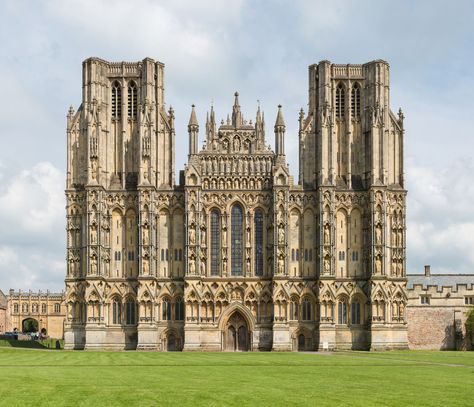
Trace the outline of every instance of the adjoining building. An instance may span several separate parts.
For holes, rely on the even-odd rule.
[[[4,293],[0,290],[0,334],[1,334],[7,331],[7,298]]]
[[[11,289],[7,298],[7,327],[6,331],[12,332],[15,330],[19,332],[42,332],[51,337],[59,339],[64,337],[65,304],[64,297],[64,292],[59,293],[45,292],[40,291],[36,292],[28,291],[15,291]]]
[[[379,60],[360,65],[339,65],[326,61],[310,66],[308,112],[299,112],[299,180],[295,184],[285,157],[285,122],[279,105],[274,126],[275,151],[270,150],[265,137],[265,118],[259,107],[253,120],[244,119],[236,92],[231,115],[218,126],[212,106],[206,121],[204,145],[198,149],[199,124],[193,107],[188,125],[189,145],[188,162],[175,183],[175,120],[173,109],[164,109],[164,64],[148,59],[134,63],[114,63],[91,57],[83,63],[82,103],[76,112],[71,107],[67,121],[67,251],[65,348],[155,349],[160,350],[258,350],[391,349],[408,347],[406,310],[407,298],[405,267],[405,189],[403,169],[403,113],[393,114],[390,108],[389,63]]]
[[[430,266],[425,266],[425,273],[417,275],[407,275],[408,281],[407,292],[408,298],[407,315],[409,348],[414,349],[440,349],[444,350],[451,349],[468,349],[474,344],[466,331],[465,324],[468,312],[474,310],[474,274],[431,274]]]

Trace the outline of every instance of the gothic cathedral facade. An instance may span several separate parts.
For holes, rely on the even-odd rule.
[[[67,253],[65,341],[68,349],[123,349],[232,351],[407,348],[405,250],[405,224],[406,194],[403,171],[403,114],[394,115],[389,108],[389,64],[380,60],[361,65],[338,65],[325,61],[309,66],[309,110],[299,112],[299,181],[294,183],[285,158],[285,122],[279,105],[274,127],[275,151],[266,143],[264,114],[258,108],[254,122],[244,120],[236,92],[231,115],[217,126],[213,108],[207,116],[203,148],[198,148],[199,126],[193,106],[188,126],[189,138],[188,163],[175,182],[175,129],[173,109],[164,109],[164,65],[148,58],[136,63],[113,63],[92,57],[83,62],[83,97],[77,113],[71,107],[67,120]]]

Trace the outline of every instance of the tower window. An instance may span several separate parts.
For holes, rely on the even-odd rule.
[[[336,90],[336,117],[339,118],[344,118],[345,112],[345,92],[344,88],[342,84],[339,84]]]
[[[353,89],[352,87],[351,96],[351,117],[357,119],[360,117],[360,85],[357,83],[355,83]]]
[[[112,101],[111,105],[112,111],[112,118],[117,119],[121,117],[121,89],[119,81],[115,81],[112,86]]]
[[[137,115],[137,88],[135,82],[131,81],[128,86],[128,118],[135,119],[136,119]]]

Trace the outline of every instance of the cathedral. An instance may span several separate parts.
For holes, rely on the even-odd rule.
[[[396,349],[408,347],[406,315],[405,224],[406,194],[403,169],[403,114],[390,111],[389,64],[381,59],[360,65],[348,64],[340,65],[325,61],[309,66],[309,96],[307,111],[299,111],[299,175],[297,183],[289,172],[285,154],[285,121],[279,105],[274,125],[274,152],[266,140],[265,116],[259,107],[253,120],[244,119],[236,92],[228,119],[217,122],[211,107],[204,127],[199,125],[193,105],[188,125],[189,149],[188,162],[175,181],[175,128],[173,108],[165,109],[163,64],[148,58],[136,63],[106,61],[92,57],[83,62],[82,103],[76,112],[71,106],[67,118],[67,254],[65,340],[67,349],[134,349],[168,351],[301,351],[343,349]],[[205,141],[199,149],[198,132],[205,131]]]

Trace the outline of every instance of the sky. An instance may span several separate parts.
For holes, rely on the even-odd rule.
[[[299,1],[202,0],[198,1],[105,0],[0,0],[0,75],[2,79],[0,103],[0,289],[63,290],[65,274],[65,212],[66,116],[69,106],[79,107],[81,100],[82,61],[92,55],[111,61],[137,61],[150,57],[165,63],[165,97],[167,106],[173,105],[176,118],[176,170],[183,169],[188,149],[187,124],[192,103],[196,105],[202,140],[206,112],[213,102],[218,120],[231,112],[234,91],[239,91],[242,110],[247,119],[254,119],[258,101],[265,112],[267,141],[273,146],[273,127],[278,104],[282,104],[286,125],[286,151],[291,173],[298,179],[297,125],[299,108],[307,108],[309,65],[326,59],[336,63],[364,63],[376,59],[389,61],[391,73],[391,109],[396,113],[401,106],[405,116],[405,171],[408,191],[407,214],[407,273],[422,273],[424,264],[432,265],[432,273],[474,273],[474,163],[473,159],[474,141],[472,118],[474,111],[474,3],[470,1],[340,1]]]

